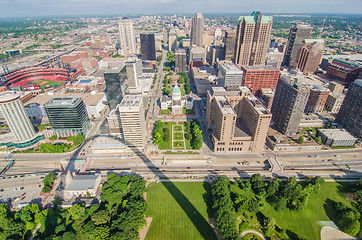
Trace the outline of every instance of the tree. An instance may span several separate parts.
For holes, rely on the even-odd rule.
[[[280,183],[281,182],[280,179],[275,179],[269,182],[268,183],[266,189],[266,196],[269,197],[273,195],[278,191]]]
[[[317,143],[321,143],[322,141],[321,136],[316,137],[315,139]]]
[[[297,141],[298,144],[303,144],[304,142],[304,137],[302,136],[300,136]]]
[[[58,136],[54,135],[48,138],[50,139],[48,140],[52,140],[52,141],[57,139],[57,137]]]
[[[286,209],[287,201],[284,197],[274,197],[272,201],[271,200],[271,205],[274,207],[276,211],[281,211]]]
[[[91,216],[91,219],[95,224],[96,225],[104,224],[110,221],[110,217],[107,211],[105,210],[101,210],[95,213]]]
[[[259,203],[258,202],[256,199],[253,199],[249,201],[249,211],[255,213],[259,211],[260,207]]]
[[[263,220],[263,225],[264,229],[270,231],[274,230],[275,226],[275,222],[276,223],[274,218],[270,216],[271,217],[265,217]]]

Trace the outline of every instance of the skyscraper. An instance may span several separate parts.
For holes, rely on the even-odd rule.
[[[125,17],[124,17],[120,20],[119,24],[120,44],[121,49],[122,53],[126,55],[131,54],[135,54],[137,53],[136,48],[136,44],[134,28],[132,22],[129,18]]]
[[[243,76],[243,71],[230,61],[224,60],[226,61],[218,61],[218,70],[219,86],[227,87],[228,86],[241,86],[241,84]]]
[[[312,74],[317,71],[318,67],[319,63],[320,64],[324,49],[324,40],[320,39],[305,39],[301,48],[299,49],[297,59],[297,65],[296,67],[301,70],[304,74],[312,73]]]
[[[0,108],[11,131],[16,137],[17,141],[22,142],[30,139],[35,136],[35,132],[30,120],[26,112],[23,104],[21,100],[20,95],[14,92],[6,91],[0,93]]]
[[[123,136],[126,144],[131,148],[132,148],[136,151],[143,151],[146,143],[146,130],[143,104],[142,100],[142,96],[139,94],[131,95],[133,94],[128,94],[124,96],[124,97],[121,103],[119,104],[118,109],[120,116],[121,123],[122,127]]]
[[[306,87],[301,84],[298,84],[292,76],[282,74],[278,82],[276,89],[271,111],[273,115],[272,119],[275,122],[276,126],[280,132],[287,135],[296,133],[309,96],[310,90]]]
[[[196,13],[192,19],[191,38],[191,46],[199,46],[201,47],[203,43],[204,24],[204,18],[201,13]]]
[[[143,60],[156,60],[155,43],[155,39],[154,34],[140,34],[141,48],[142,61]]]
[[[169,33],[168,44],[168,50],[172,52],[175,52],[175,50],[177,46],[177,34],[175,30],[173,28],[172,31],[171,29]]]
[[[106,86],[106,95],[108,103],[111,109],[114,109],[121,101],[128,87],[128,84],[126,80],[127,78],[126,68],[127,67],[123,66],[121,67],[117,67],[111,68],[104,72],[104,78]]]
[[[249,16],[243,16],[239,18],[238,22],[236,39],[234,57],[234,61],[239,67],[244,66],[265,65],[266,56],[269,46],[269,42],[270,34],[272,27],[272,16],[262,16],[260,12],[254,12]]]
[[[298,24],[300,25],[292,26],[290,29],[290,33],[289,33],[287,46],[283,62],[283,65],[286,66],[295,67],[297,64],[297,55],[299,50],[302,46],[302,42],[306,39],[311,39],[312,36],[311,36],[313,28],[309,25],[304,25]]]
[[[175,54],[175,71],[178,72],[186,72],[186,51],[183,49],[176,49]]]
[[[236,31],[234,30],[228,30],[230,31],[226,31],[225,36],[225,41],[224,39],[225,47],[225,60],[232,60],[233,62],[234,53],[235,49],[236,35]]]
[[[362,140],[362,79],[358,79],[351,83],[347,93],[341,107],[336,118],[336,122],[340,124],[356,137]]]
[[[82,99],[78,97],[55,97],[50,99],[44,104],[44,108],[53,130],[57,135],[62,137],[72,135],[83,134],[84,136],[89,126],[89,121],[87,112],[86,107]]]
[[[264,88],[270,88],[275,89],[277,85],[279,78],[280,74],[280,70],[270,65],[266,65],[264,66],[242,66],[241,68],[243,72],[242,81],[241,85],[249,88],[251,92],[255,95],[259,95],[261,89]]]
[[[212,129],[213,131],[211,138],[214,152],[239,152],[244,151],[261,152],[263,149],[271,118],[271,114],[260,102],[256,97],[252,95],[248,88],[244,87],[237,86],[233,87],[227,87],[226,89],[221,87],[214,87],[207,92],[207,103],[206,114],[208,127]]]
[[[143,64],[139,61],[136,61],[132,62],[128,62],[126,63],[126,67],[128,87],[131,88],[137,88],[139,83],[138,78],[138,77],[142,75],[138,70],[138,66],[136,65]],[[142,69],[142,66],[141,67]]]

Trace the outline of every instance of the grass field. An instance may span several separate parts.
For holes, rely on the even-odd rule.
[[[174,126],[173,129],[175,131],[182,131],[182,127],[180,126]]]
[[[184,145],[184,142],[182,141],[174,141],[173,143],[173,147],[176,148],[181,148],[182,147],[183,149]]]
[[[145,239],[148,240],[163,240],[168,239],[176,240],[180,239],[187,240],[193,239],[191,240],[203,239],[212,240],[217,239],[211,227],[208,222],[208,218],[207,207],[211,199],[210,185],[206,183],[158,183],[148,187],[147,200],[149,208],[149,214],[153,219]]]
[[[345,198],[344,193],[350,185],[349,183],[328,183],[323,184],[320,192],[311,194],[307,206],[300,211],[292,211],[288,209],[281,211],[277,211],[269,204],[264,202],[262,209],[260,210],[264,215],[273,217],[276,221],[276,225],[281,228],[286,230],[287,234],[290,236],[298,235],[299,238],[306,239],[320,239],[320,231],[321,227],[320,221],[330,221],[335,217],[335,212],[331,204],[331,200],[335,201],[342,202],[347,206],[351,206],[350,202]],[[250,227],[260,231],[260,223],[254,218],[255,221],[250,221]],[[243,195],[248,197],[249,199],[253,197],[253,193],[250,191],[242,191]]]
[[[177,132],[175,133],[174,131],[174,134],[173,139],[176,140],[183,140],[183,132]]]

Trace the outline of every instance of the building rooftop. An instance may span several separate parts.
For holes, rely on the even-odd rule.
[[[101,176],[99,174],[95,175],[74,175],[70,183],[66,189],[68,191],[76,191],[92,189],[95,187],[96,183],[96,180]]]
[[[362,87],[362,79],[356,79],[353,83],[361,87]]]
[[[336,140],[356,140],[358,139],[354,137],[349,133],[345,130],[337,129],[318,129],[318,131],[319,131],[325,135],[327,137]]]
[[[229,103],[225,97],[221,96],[217,96],[217,98],[216,96],[217,102],[223,114],[236,114],[232,107],[229,104]]]
[[[5,102],[12,101],[20,97],[20,95],[14,92],[10,91],[4,91],[6,92],[1,92],[0,95],[0,102]]]
[[[91,92],[93,93],[71,93],[57,94],[53,94],[51,95],[47,93],[41,94],[29,100],[26,105],[27,106],[33,103],[37,103],[38,104],[43,105],[50,99],[54,97],[61,98],[69,98],[73,97],[80,98],[84,101],[85,104],[91,106],[95,106],[102,100],[105,95],[106,94],[104,92],[96,93]]]
[[[220,68],[225,69],[223,70],[227,73],[231,73],[230,74],[232,73],[237,74],[235,73],[242,74],[242,70],[235,65],[235,64],[230,61],[220,61],[218,62],[220,67]]]
[[[136,107],[139,108],[142,102],[142,95],[140,94],[126,94],[122,100],[122,101],[119,105],[119,107],[123,107],[130,108]]]
[[[246,23],[255,23],[257,15],[261,12],[254,12],[250,15],[252,16],[240,16],[238,20],[238,22],[242,21],[244,18]],[[272,20],[272,16],[262,16],[261,19],[261,23],[270,23]]]
[[[248,71],[248,70],[250,71],[271,70],[279,70],[279,69],[271,65],[265,65],[261,66],[255,65],[257,66],[242,66],[242,68]]]
[[[74,105],[81,100],[77,97],[52,97],[52,98],[48,100],[48,101],[44,103],[44,106],[50,107],[65,106]]]
[[[104,74],[115,73],[120,73],[124,67],[125,66],[124,64],[120,67],[112,67],[105,71]]]

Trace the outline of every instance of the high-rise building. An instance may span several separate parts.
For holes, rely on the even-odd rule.
[[[126,62],[126,70],[128,83],[128,87],[131,88],[137,88],[139,84],[138,77],[140,77],[142,74],[142,63],[139,61],[135,61],[133,62]],[[139,64],[141,68],[141,73],[139,70]]]
[[[199,61],[203,63],[203,64],[206,63],[206,52],[205,48],[201,47],[192,47],[190,50],[190,57],[189,61]]]
[[[17,141],[22,142],[29,140],[35,136],[35,132],[30,120],[26,112],[23,104],[21,100],[20,95],[14,92],[6,91],[0,93],[0,108],[3,115],[11,131],[16,137]]]
[[[175,71],[178,72],[186,72],[186,65],[187,60],[186,51],[183,49],[176,49],[175,54]]]
[[[287,135],[296,133],[300,123],[301,118],[308,100],[310,90],[302,84],[298,84],[292,76],[282,74],[278,82],[276,89],[272,106],[271,111],[273,115],[273,120],[278,130],[282,133]]]
[[[119,67],[111,68],[104,72],[104,78],[106,86],[106,94],[108,103],[111,109],[114,109],[121,101],[128,87],[127,79],[126,66],[121,66],[123,67]]]
[[[141,46],[141,50],[142,60],[156,60],[155,43],[155,41],[154,34],[140,34]]]
[[[297,63],[296,67],[301,70],[304,74],[312,73],[312,74],[317,71],[318,67],[319,63],[320,64],[324,49],[324,40],[322,39],[305,39],[301,48],[299,49],[297,57]]]
[[[263,149],[271,118],[271,114],[247,88],[238,86],[225,88],[219,87],[213,87],[207,94],[207,103],[206,114],[208,126],[213,132],[211,137],[214,152],[237,152],[244,151],[261,152]]]
[[[340,94],[332,92],[330,92],[328,96],[324,108],[331,113],[338,113],[342,104],[344,100],[345,96],[344,94]]]
[[[211,46],[208,53],[208,61],[210,65],[215,65],[218,60],[224,60],[225,58],[225,48],[222,46],[217,46],[213,45],[215,46]]]
[[[43,105],[53,130],[57,135],[62,137],[67,136],[81,134],[85,135],[86,131],[89,126],[89,121],[87,112],[86,107],[82,99],[78,97],[55,97],[50,99]]]
[[[135,33],[134,28],[132,22],[129,18],[125,17],[124,17],[120,20],[119,24],[120,44],[121,49],[122,53],[126,55],[131,54],[135,54],[137,53],[136,46]]]
[[[254,12],[249,16],[243,16],[239,18],[238,23],[235,47],[234,58],[235,63],[240,67],[242,66],[265,65],[266,56],[269,45],[270,34],[272,27],[272,16],[262,16],[260,12]]]
[[[330,91],[329,89],[321,85],[315,85],[313,86],[309,86],[310,90],[310,92],[306,106],[304,112],[307,113],[319,113],[323,112],[326,101]]]
[[[330,76],[338,79],[343,81],[344,83],[348,84],[352,82],[357,79],[362,68],[360,64],[351,61],[347,61],[340,59],[333,59],[329,66],[328,66],[326,74]]]
[[[265,65],[270,65],[278,69],[280,69],[283,59],[284,54],[281,52],[279,52],[278,48],[269,48],[266,56],[266,60]]]
[[[229,60],[233,61],[234,53],[235,49],[236,35],[236,31],[234,30],[228,30],[230,31],[226,31],[225,36],[225,41],[224,39],[225,47],[225,60]]]
[[[175,50],[177,47],[177,34],[175,30],[170,30],[169,34],[168,43],[168,50],[172,52],[175,52]]]
[[[338,113],[335,121],[341,125],[357,138],[362,139],[362,79],[358,79],[350,84],[348,91]]]
[[[344,87],[342,84],[335,82],[331,81],[328,86],[328,88],[329,88],[331,92],[339,94],[343,93]]]
[[[302,44],[303,40],[307,39],[311,39],[312,35],[312,31],[313,29],[310,25],[306,25],[298,24],[300,25],[292,26],[290,29],[286,51],[284,56],[283,65],[286,66],[295,67],[297,64],[297,55],[299,50],[302,46]]]
[[[230,86],[241,86],[241,84],[243,76],[243,71],[230,61],[224,60],[226,61],[218,61],[218,70],[219,86],[225,87]]]
[[[123,137],[127,146],[135,150],[141,152],[144,150],[146,143],[146,128],[145,121],[143,104],[142,99],[142,95],[138,94],[132,95],[127,93],[124,97],[121,103],[119,104],[118,109],[120,117],[122,128]]]
[[[242,66],[241,69],[243,70],[243,74],[242,85],[248,87],[254,95],[258,95],[260,90],[263,88],[276,88],[280,74],[280,70],[279,69],[269,65],[264,65],[266,66]]]
[[[204,24],[204,18],[201,13],[196,13],[192,19],[191,38],[191,46],[197,46],[202,47],[203,43]]]

